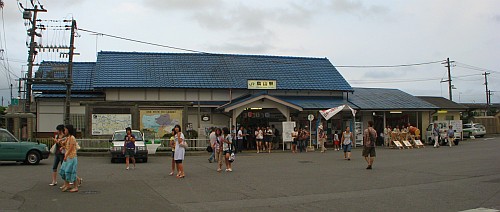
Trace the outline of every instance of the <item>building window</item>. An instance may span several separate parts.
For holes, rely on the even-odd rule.
[[[446,115],[445,120],[454,120],[454,116],[447,116]]]
[[[85,114],[70,114],[70,122],[74,127],[77,131],[84,132],[85,128]]]
[[[433,122],[438,121],[438,116],[433,116],[432,119]]]

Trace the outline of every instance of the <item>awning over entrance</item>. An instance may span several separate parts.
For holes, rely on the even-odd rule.
[[[264,93],[259,93],[245,96],[235,100],[232,102],[222,106],[218,109],[222,109],[226,112],[245,106],[249,105],[258,101],[268,100],[299,111],[307,110],[311,110],[331,108],[337,107],[343,105],[347,105],[354,109],[358,109],[357,107],[343,99],[342,97],[320,96],[279,96],[271,95]],[[252,104],[257,106],[260,104]]]

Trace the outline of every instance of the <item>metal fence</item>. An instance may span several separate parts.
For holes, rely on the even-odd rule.
[[[99,151],[104,151],[109,150],[112,144],[108,139],[77,139],[78,144],[80,145],[81,149],[90,151],[94,150]],[[186,149],[188,150],[205,151],[209,143],[209,139],[186,139],[185,141],[187,142],[189,147]],[[169,145],[169,139],[156,139],[155,142],[160,144],[157,151],[169,151],[172,149]],[[50,148],[54,143],[53,138],[38,138],[36,140],[47,145]]]

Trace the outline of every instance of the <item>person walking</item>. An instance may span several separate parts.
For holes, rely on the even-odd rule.
[[[215,161],[214,160],[216,161],[215,156],[215,152],[216,152],[214,148],[216,140],[215,129],[213,126],[211,129],[211,134],[210,132],[209,139],[210,145],[212,149],[211,155],[210,156],[208,160],[210,164],[211,163]]]
[[[53,170],[52,175],[52,182],[48,185],[52,186],[56,186],[57,184],[57,169],[60,163],[62,165],[64,158],[64,154],[62,151],[62,147],[63,143],[66,138],[64,136],[64,125],[60,125],[56,126],[56,134],[54,138],[53,137],[55,147],[54,160],[52,170]]]
[[[439,146],[440,131],[438,127],[438,124],[436,123],[434,123],[433,133],[434,143],[434,148],[438,148],[440,145]]]
[[[184,178],[185,174],[184,170],[183,163],[185,152],[185,138],[183,133],[182,132],[180,125],[175,125],[174,129],[175,133],[174,139],[175,143],[175,150],[174,157],[177,168],[177,178]]]
[[[354,139],[353,139],[354,137],[352,132],[350,132],[350,127],[348,126],[342,134],[341,140],[343,145],[344,159],[345,160],[350,160],[351,156],[352,143]]]
[[[318,128],[318,138],[320,145],[321,149],[321,153],[323,153],[327,150],[324,145],[325,145],[326,139],[326,134],[324,130],[323,129],[323,125],[319,125]]]
[[[259,127],[257,127],[257,130],[255,132],[257,147],[257,153],[259,153],[262,148],[263,132],[261,128]]]
[[[65,152],[63,162],[59,171],[59,174],[65,182],[61,189],[64,192],[68,190],[71,192],[78,192],[79,182],[75,186],[75,181],[77,181],[77,168],[78,164],[77,153],[77,144],[76,140],[74,136],[76,132],[73,125],[66,125],[64,129],[64,133],[66,138],[65,147],[64,146]]]
[[[452,147],[452,143],[453,143],[455,138],[454,133],[453,126],[451,125],[449,125],[449,128],[447,134],[447,138],[449,146],[450,147]]]
[[[294,127],[294,131],[291,133],[292,141],[292,153],[296,153],[297,151],[297,143],[299,134],[298,129],[297,127]]]
[[[127,127],[126,130],[126,134],[124,140],[125,141],[124,146],[125,148],[123,152],[124,152],[126,164],[126,170],[129,170],[129,162],[131,159],[133,164],[133,168],[134,170],[136,166],[135,155],[135,137],[132,133],[132,131],[130,127]]]
[[[226,127],[224,127],[222,131],[223,131],[223,142],[222,147],[225,163],[226,167],[225,171],[228,172],[232,172],[232,165],[230,161],[229,160],[230,157],[232,152],[231,146],[232,142],[232,137],[229,132],[229,129]]]
[[[172,136],[170,138],[169,142],[171,149],[171,173],[170,171],[169,176],[173,176],[173,175],[175,171],[176,164],[174,159],[175,151],[175,131],[173,127],[171,134]]]
[[[377,137],[377,133],[375,129],[373,127],[373,121],[368,121],[368,128],[364,130],[363,143],[363,150],[362,154],[365,158],[365,159],[368,164],[367,168],[365,169],[372,169],[373,163],[376,156],[375,147],[375,142]]]

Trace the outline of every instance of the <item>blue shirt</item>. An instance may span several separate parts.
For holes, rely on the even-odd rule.
[[[127,134],[124,139],[126,147],[127,148],[135,148],[135,143],[130,140]],[[135,140],[135,136],[133,134],[129,135]]]

